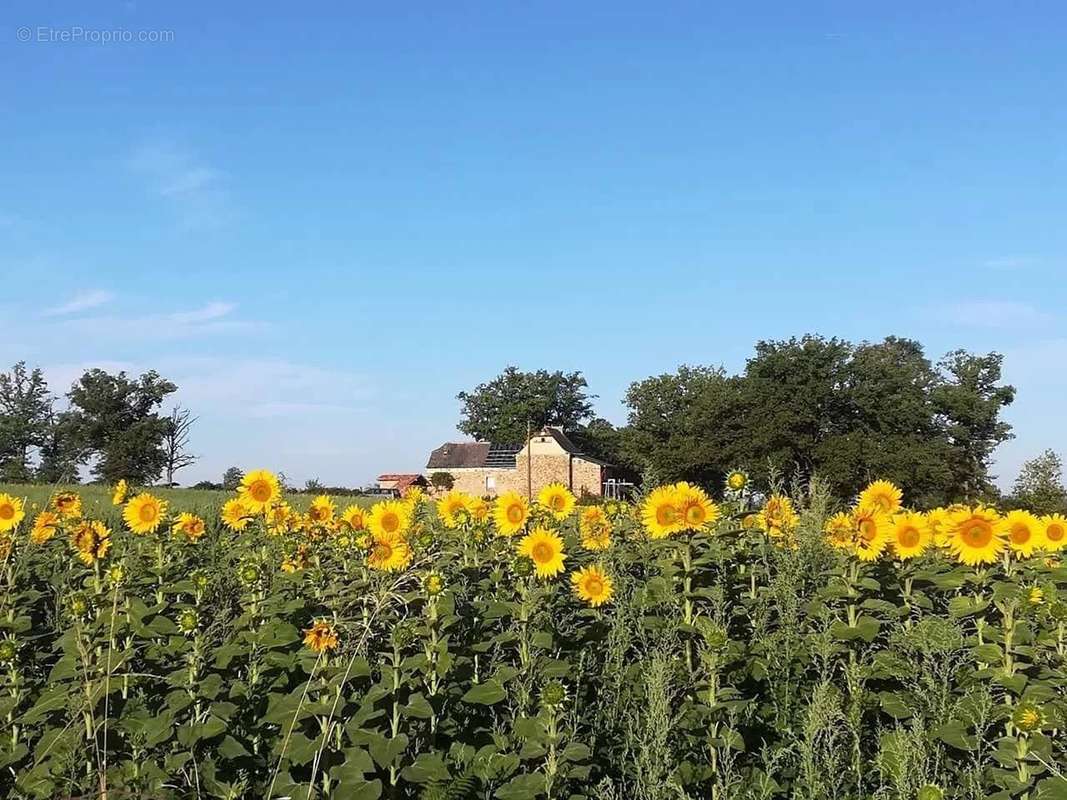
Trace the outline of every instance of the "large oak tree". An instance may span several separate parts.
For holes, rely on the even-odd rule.
[[[513,366],[508,366],[503,373],[490,381],[479,385],[469,392],[460,392],[458,398],[462,404],[461,420],[457,429],[479,440],[505,444],[522,443],[526,439],[528,427],[536,430],[547,425],[558,426],[567,431],[575,430],[592,416],[592,395],[587,393],[587,382],[580,372],[545,371],[524,372]]]
[[[167,463],[164,441],[171,428],[171,419],[158,413],[164,398],[178,389],[175,384],[150,371],[133,380],[123,372],[114,375],[100,369],[90,369],[72,386],[68,396],[71,406],[67,419],[71,439],[85,453],[94,456],[93,473],[100,480],[113,482],[123,478],[138,484],[149,484],[158,479]]]

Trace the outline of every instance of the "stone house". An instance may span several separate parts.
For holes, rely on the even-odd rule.
[[[547,427],[532,436],[526,445],[500,445],[483,442],[447,443],[432,451],[426,466],[428,476],[436,472],[446,472],[454,476],[454,488],[478,496],[494,496],[510,490],[526,495],[529,488],[534,496],[549,483],[561,483],[577,495],[587,494],[601,496],[612,465],[582,453],[560,428]]]

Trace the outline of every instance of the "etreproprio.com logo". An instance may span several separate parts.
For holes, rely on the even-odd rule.
[[[96,28],[75,25],[66,27],[44,26],[20,26],[16,32],[16,38],[19,42],[36,43],[84,44],[163,43],[173,42],[175,37],[173,30],[156,29]]]

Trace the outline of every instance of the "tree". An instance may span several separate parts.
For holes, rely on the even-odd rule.
[[[953,480],[948,464],[951,446],[933,404],[931,393],[939,381],[938,372],[924,354],[921,344],[913,340],[889,337],[878,343],[863,343],[851,348],[849,357],[836,377],[840,414],[816,454],[820,473],[843,498],[856,494],[873,478],[886,478],[908,488],[909,501],[919,506],[936,505],[947,499],[946,492]]]
[[[7,482],[28,482],[32,477],[30,463],[31,449],[43,447],[47,440],[51,423],[53,398],[49,391],[42,372],[38,367],[28,372],[25,361],[18,361],[9,373],[0,373],[0,480]]]
[[[943,381],[932,392],[937,412],[945,422],[946,431],[953,445],[953,456],[949,464],[954,472],[953,481],[961,490],[961,499],[974,500],[997,495],[988,470],[992,454],[997,445],[1012,438],[1011,426],[999,418],[1002,409],[1014,401],[1015,387],[1000,385],[1003,356],[994,352],[980,357],[958,349],[950,353],[939,363]]]
[[[472,392],[460,392],[457,397],[462,403],[461,421],[457,427],[461,431],[479,440],[504,444],[525,442],[528,426],[536,430],[549,425],[558,426],[569,432],[577,428],[581,422],[592,417],[592,400],[596,397],[586,392],[587,382],[580,372],[545,371],[523,372],[509,365],[503,373],[487,383],[480,384]]]
[[[430,474],[430,484],[436,489],[451,490],[454,486],[455,482],[454,477],[451,473],[443,471],[438,471]]]
[[[616,427],[610,421],[597,416],[585,424],[580,425],[568,433],[569,438],[576,444],[582,453],[607,462],[616,468],[616,476],[636,481],[639,476],[627,456],[624,443],[625,433],[624,429]]]
[[[954,478],[948,466],[952,447],[936,412],[931,393],[940,380],[939,373],[925,356],[921,344],[912,340],[888,336],[883,342],[854,345],[842,341],[805,337],[799,349],[789,342],[769,345],[779,353],[791,352],[785,370],[800,374],[818,374],[817,384],[794,385],[794,390],[802,394],[812,393],[821,397],[819,407],[809,407],[819,430],[801,470],[806,474],[817,472],[842,499],[855,496],[870,479],[885,478],[907,487],[908,501],[917,505],[937,504],[948,500]],[[761,429],[768,421],[757,402],[750,407],[752,423]],[[835,353],[831,361],[820,361],[819,350]],[[812,361],[826,365],[827,369],[811,368]]]
[[[1067,490],[1063,482],[1063,466],[1060,458],[1053,450],[1045,450],[1042,454],[1024,463],[1014,483],[1008,503],[1011,507],[1027,509],[1037,514],[1067,514]]]
[[[804,474],[810,474],[823,464],[818,452],[848,417],[845,395],[841,390],[851,349],[848,343],[835,338],[825,339],[815,335],[784,341],[759,341],[755,347],[755,355],[747,361],[743,378],[739,383],[741,414],[744,421],[744,431],[740,449],[755,475],[765,477],[770,464],[783,471],[798,469]]]
[[[244,474],[242,470],[235,466],[232,466],[224,472],[222,479],[222,487],[229,491],[235,491],[240,487]]]
[[[739,379],[727,377],[721,368],[683,366],[674,373],[664,374],[631,384],[625,398],[629,411],[628,425],[621,433],[622,460],[652,482],[667,482],[685,479],[708,485],[719,485],[727,470],[740,463],[739,443],[741,437],[732,433],[741,429],[739,398]]]
[[[683,366],[676,372],[632,384],[625,400],[630,408],[629,425],[622,433],[624,452],[636,467],[662,481],[686,479],[717,488],[726,469],[742,465],[766,485],[770,470],[822,477],[841,500],[853,497],[871,478],[886,477],[905,487],[907,503],[923,506],[987,497],[993,489],[987,470],[993,447],[1010,436],[1010,427],[1000,419],[1000,410],[1015,396],[1013,387],[1000,385],[1000,355],[975,356],[957,350],[935,367],[925,356],[920,343],[892,336],[881,342],[855,345],[843,340],[806,336],[784,341],[759,341],[741,376],[727,376],[722,369]]]
[[[79,482],[79,469],[86,460],[87,454],[78,441],[74,422],[69,412],[63,412],[53,416],[45,440],[39,450],[40,460],[33,477],[39,483],[66,484]]]
[[[197,418],[192,417],[190,410],[175,406],[168,420],[168,426],[163,439],[163,447],[166,458],[165,465],[166,483],[171,486],[174,482],[174,476],[175,472],[196,462],[198,457],[187,452],[189,433]]]
[[[70,424],[73,440],[94,457],[93,474],[97,479],[111,483],[124,478],[134,483],[148,485],[158,479],[167,462],[164,441],[170,426],[170,421],[156,412],[166,396],[177,390],[176,385],[162,378],[154,371],[149,371],[136,380],[129,379],[123,371],[114,376],[101,369],[90,369],[72,386],[68,396],[71,405]]]

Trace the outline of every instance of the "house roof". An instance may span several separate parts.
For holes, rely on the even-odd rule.
[[[431,452],[426,469],[449,469],[489,467],[494,468],[514,468],[516,464],[516,455],[522,449],[522,445],[510,445],[492,444],[485,442],[470,442],[466,443],[446,443]],[[609,463],[582,453],[575,443],[565,434],[561,428],[548,426],[536,435],[551,436],[560,446],[567,453],[602,466],[611,466]]]
[[[427,465],[427,469],[472,468],[484,467],[491,445],[486,442],[471,442],[469,443],[446,443],[431,452]]]
[[[571,454],[577,455],[581,454],[579,448],[566,435],[561,428],[553,426],[548,426],[540,432],[540,435],[549,435],[561,446],[563,450]]]
[[[403,491],[416,484],[426,484],[426,479],[421,474],[399,473],[385,473],[378,476],[378,481],[396,482],[395,490]]]

